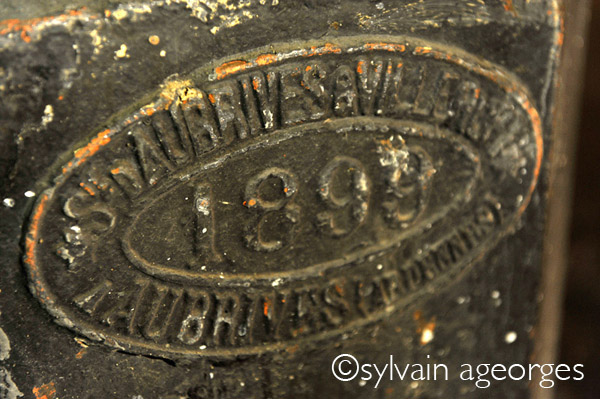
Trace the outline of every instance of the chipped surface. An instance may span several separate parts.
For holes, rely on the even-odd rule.
[[[10,373],[4,367],[0,367],[0,398],[5,399],[16,399],[25,395],[21,392],[14,382]]]

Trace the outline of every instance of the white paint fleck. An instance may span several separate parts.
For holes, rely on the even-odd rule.
[[[53,108],[52,105],[48,104],[49,105],[46,105],[44,109],[44,113],[42,117],[42,124],[44,127],[48,125],[53,120],[54,116]]]
[[[117,20],[121,20],[127,17],[128,16],[128,12],[126,10],[122,9],[118,9],[112,13],[113,17]]]
[[[383,269],[383,265],[382,264],[378,264],[377,266],[377,270],[382,270]]]
[[[159,54],[161,56],[159,57],[164,57],[166,56],[166,52],[165,50],[161,50]]]
[[[505,342],[509,344],[510,344],[514,343],[517,339],[517,333],[513,331],[510,331],[506,333],[505,338]]]
[[[412,381],[410,385],[410,388],[413,389],[417,389],[419,385],[420,384],[416,381]]]
[[[201,350],[204,350],[208,347],[206,345],[202,345],[198,348]]]
[[[495,290],[491,292],[491,298],[496,299],[500,298],[500,292],[497,290]]]
[[[30,190],[29,190],[24,193],[25,197],[30,198],[35,196],[36,194],[36,193]]]
[[[421,344],[424,345],[430,342],[434,339],[434,333],[433,329],[427,327],[423,329],[421,337]]]
[[[101,49],[103,48],[103,44],[102,44],[106,39],[100,35],[97,29],[95,29],[89,32],[92,39],[92,44],[94,47],[93,53],[95,54],[99,54]]]
[[[364,387],[366,384],[366,380],[363,380],[361,379],[358,384],[360,387]]]
[[[127,47],[125,44],[121,44],[119,50],[115,51],[115,59],[118,58],[123,58],[127,57],[128,59],[129,55],[127,53]]]
[[[4,199],[3,200],[3,205],[6,207],[10,208],[14,207],[15,203],[15,200],[11,198],[6,198]]]
[[[278,286],[282,283],[282,279],[280,278],[278,278],[274,280],[271,285],[274,287]]]
[[[196,210],[200,213],[205,216],[208,216],[210,213],[210,198],[203,196],[198,196],[195,200],[195,204]]]
[[[207,228],[206,227],[202,229],[202,233],[205,234],[207,233]]]

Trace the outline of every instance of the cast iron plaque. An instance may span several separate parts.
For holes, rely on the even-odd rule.
[[[310,43],[293,50],[250,53],[193,73],[191,78],[166,83],[166,89],[147,106],[108,129],[77,150],[36,204],[26,243],[26,259],[33,291],[60,323],[110,345],[135,351],[179,355],[251,354],[284,347],[310,339],[326,338],[385,316],[423,291],[424,286],[445,284],[499,239],[528,205],[538,175],[543,151],[539,117],[519,80],[497,66],[481,62],[463,52],[414,38],[340,38],[330,43]]]
[[[561,37],[558,3],[550,0],[476,1],[194,1],[172,0],[104,7],[104,2],[75,1],[65,13],[33,7],[0,23],[0,116],[1,224],[0,337],[0,397],[73,398],[346,398],[526,397],[528,381],[500,383],[485,391],[458,377],[461,363],[528,363],[535,329],[555,68]],[[333,359],[347,352],[363,362],[380,363],[445,363],[451,371],[447,381],[413,381],[341,382],[330,372]]]

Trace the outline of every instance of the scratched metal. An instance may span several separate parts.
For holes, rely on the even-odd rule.
[[[10,343],[12,363],[2,360],[13,393],[51,397],[235,398],[390,397],[489,397],[490,393],[458,378],[461,363],[526,363],[530,355],[539,277],[554,70],[561,37],[558,5],[551,1],[424,2],[221,2],[159,1],[125,4],[105,10],[96,3],[47,18],[42,8],[30,11],[31,20],[0,21],[2,74],[2,213],[3,276],[0,321]],[[397,364],[444,362],[451,370],[449,381],[385,381],[375,390],[374,383],[340,382],[331,374],[331,361],[340,353],[352,353],[362,361],[386,363],[392,353]],[[493,385],[492,390],[503,397],[526,397],[527,381]],[[504,339],[508,332],[516,332],[516,341]]]

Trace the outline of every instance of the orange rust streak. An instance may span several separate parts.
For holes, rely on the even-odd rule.
[[[213,94],[208,94],[209,101],[213,104],[216,102],[215,98]]]
[[[529,101],[524,101],[523,106],[529,115],[531,119],[535,136],[537,148],[536,161],[535,168],[533,172],[534,177],[533,181],[537,182],[541,168],[542,161],[544,149],[543,148],[543,141],[541,125],[541,121],[539,115],[535,109]],[[530,190],[527,200],[523,202],[523,203],[519,209],[519,214],[523,213],[528,204],[536,185],[532,183]]]
[[[100,148],[110,142],[111,138],[108,136],[112,130],[106,129],[98,134],[91,142],[84,147],[78,150],[74,154],[75,158],[79,158],[77,164],[79,164],[89,157],[96,153]]]
[[[362,74],[364,70],[363,71],[363,66],[365,62],[363,61],[359,61],[357,65],[357,72],[360,74]]]
[[[13,33],[20,32],[20,38],[26,42],[30,42],[31,38],[28,34],[35,26],[47,21],[66,21],[69,17],[80,16],[86,8],[83,7],[79,10],[72,10],[65,14],[23,20],[17,19],[9,19],[0,21],[0,35],[5,35],[9,33]]]
[[[82,182],[79,184],[89,195],[94,196],[95,194],[95,193],[91,188],[87,186]]]
[[[268,316],[270,305],[271,307],[271,303],[269,299],[266,299],[263,305],[263,312],[264,316]]]
[[[511,13],[515,16],[517,16],[517,13],[514,7],[513,0],[504,0],[504,2],[503,6],[505,10],[506,11]]]
[[[278,58],[279,57],[275,54],[263,54],[258,56],[255,60],[256,64],[260,66],[268,65],[277,62]]]
[[[242,71],[246,69],[251,65],[249,62],[241,60],[235,60],[223,64],[215,69],[215,72],[217,76],[217,79],[222,79],[229,75]]]
[[[43,213],[45,205],[48,199],[48,195],[45,194],[41,196],[40,201],[35,210],[31,219],[30,226],[31,233],[31,237],[27,237],[26,242],[26,255],[25,262],[34,270],[36,269],[34,259],[34,252],[38,234],[39,221]]]
[[[392,52],[403,52],[406,50],[406,46],[401,44],[397,44],[381,42],[379,43],[368,43],[364,45],[364,48],[368,50],[384,50]]]
[[[428,54],[432,52],[432,49],[428,47],[417,46],[416,48],[415,46],[415,53],[418,54]]]

